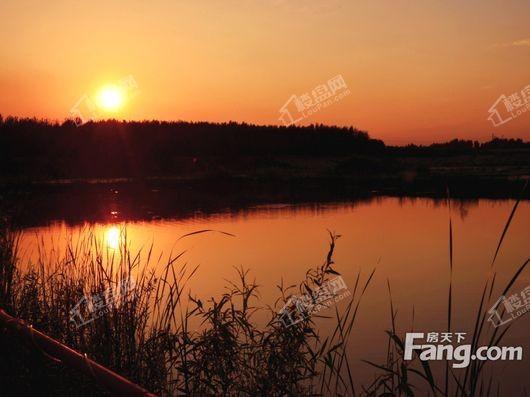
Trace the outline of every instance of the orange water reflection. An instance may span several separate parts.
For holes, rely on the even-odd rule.
[[[22,239],[23,250],[27,259],[36,257],[36,234],[42,238],[47,247],[53,246],[63,249],[66,237],[71,234],[74,241],[89,232],[104,240],[109,249],[117,249],[122,228],[126,228],[128,241],[132,250],[146,252],[153,243],[153,259],[162,254],[161,267],[169,255],[186,250],[182,263],[201,266],[189,285],[193,294],[205,298],[223,293],[226,279],[235,277],[234,265],[249,268],[261,287],[262,302],[272,304],[278,295],[276,286],[282,279],[285,285],[300,283],[309,267],[321,264],[327,249],[327,229],[340,233],[335,259],[337,270],[342,273],[347,285],[352,287],[359,269],[366,276],[373,267],[377,268],[373,283],[365,295],[351,343],[354,370],[361,376],[369,377],[374,371],[359,359],[382,362],[384,358],[386,338],[384,332],[389,326],[389,303],[386,281],[391,282],[394,304],[398,311],[397,323],[401,331],[412,329],[412,312],[414,307],[414,329],[426,331],[444,331],[446,322],[447,291],[449,280],[448,235],[448,209],[445,205],[426,199],[381,198],[370,202],[302,207],[277,206],[189,219],[68,227],[62,223],[26,230]],[[478,200],[471,203],[455,204],[453,213],[454,247],[454,312],[453,323],[458,331],[469,333],[473,326],[474,313],[500,235],[513,205],[513,201]],[[521,202],[497,261],[497,286],[505,285],[517,269],[529,256],[530,228],[530,202]],[[526,330],[530,323],[530,317],[522,317],[512,328],[507,344],[520,345],[530,353],[530,342]],[[515,363],[493,363],[521,385],[530,366],[527,361]],[[236,235],[232,237],[217,233],[206,233],[178,240],[181,235],[202,229],[222,230]],[[511,290],[518,291],[530,283],[529,272]],[[329,320],[319,320],[325,333]],[[347,303],[339,302],[339,308]]]

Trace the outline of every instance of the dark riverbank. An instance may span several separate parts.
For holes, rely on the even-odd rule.
[[[0,184],[25,184],[37,182],[115,179],[153,180],[210,180],[222,179],[253,180],[346,179],[356,182],[400,179],[411,180],[452,176],[486,179],[528,177],[530,173],[530,143],[521,140],[494,138],[488,142],[457,140],[425,146],[410,145],[401,147],[388,146],[380,140],[371,138],[368,133],[351,127],[339,127],[319,125],[282,127],[229,123],[224,124],[150,121],[142,122],[121,122],[113,120],[90,123],[77,127],[71,120],[61,124],[31,119],[4,118],[0,117]]]

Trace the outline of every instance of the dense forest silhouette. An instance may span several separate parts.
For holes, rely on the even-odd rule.
[[[255,162],[240,160],[251,158],[273,162],[275,158],[294,157],[312,160],[353,156],[375,159],[391,159],[397,157],[422,157],[501,152],[505,150],[529,149],[530,143],[521,140],[496,138],[484,143],[460,140],[426,146],[411,145],[400,147],[387,146],[380,140],[370,138],[367,132],[353,128],[320,125],[300,126],[264,126],[232,122],[225,123],[146,121],[139,122],[110,120],[91,122],[79,126],[71,119],[61,123],[44,120],[0,116],[0,172],[2,177],[38,179],[153,176],[183,174],[200,170],[204,173],[208,173],[208,165],[215,159],[217,165],[237,162],[239,170],[251,172]],[[366,171],[370,171],[370,161],[367,166]]]

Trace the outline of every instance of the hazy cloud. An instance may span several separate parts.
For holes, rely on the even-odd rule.
[[[530,46],[530,38],[526,38],[528,39],[517,40],[519,41],[514,41],[512,44],[512,46]]]
[[[522,39],[514,41],[509,43],[495,44],[494,47],[521,47],[530,46],[530,38],[525,38],[527,39]]]
[[[318,0],[273,0],[272,3],[275,6],[281,7],[303,13],[316,14],[332,12],[341,9],[345,2],[344,0],[328,0],[324,1]]]

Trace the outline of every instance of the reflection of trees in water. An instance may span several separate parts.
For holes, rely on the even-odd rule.
[[[316,188],[305,188],[295,185],[283,184],[279,186],[206,186],[198,184],[177,186],[167,188],[124,185],[114,188],[107,186],[98,186],[89,188],[54,190],[16,196],[14,200],[18,209],[15,223],[20,227],[42,226],[57,221],[64,221],[71,226],[86,223],[101,223],[126,221],[147,221],[165,219],[192,219],[212,218],[219,214],[231,213],[235,216],[246,218],[258,212],[263,215],[280,216],[284,215],[310,212],[316,214],[338,209],[353,209],[358,206],[367,204],[379,206],[387,199],[397,200],[400,206],[412,206],[419,205],[434,209],[447,206],[447,198],[387,196],[347,191],[335,191],[321,184]],[[471,209],[478,206],[480,202],[491,206],[504,204],[505,200],[461,198],[451,200],[453,215],[459,215],[462,220],[466,219]]]
[[[454,213],[458,213],[460,219],[465,220],[469,214],[470,210],[479,206],[480,202],[486,202],[492,205],[503,205],[501,204],[507,200],[492,200],[472,198],[468,198],[464,199],[451,199],[451,208]],[[433,208],[447,207],[447,198],[436,198],[414,197],[399,197],[398,201],[400,206],[409,205],[407,204],[414,205],[419,201]]]
[[[466,200],[452,200],[451,204],[452,206],[453,211],[457,212],[459,215],[461,220],[465,220],[469,213],[471,207],[472,208],[478,207],[479,203],[479,199],[468,199]]]
[[[72,226],[85,223],[113,223],[121,221],[147,221],[165,219],[193,219],[212,218],[220,214],[230,213],[238,217],[248,217],[256,213],[277,215],[310,212],[317,214],[339,208],[353,208],[364,203],[383,200],[369,195],[332,192],[328,189],[304,190],[294,186],[283,186],[279,189],[267,187],[239,186],[216,188],[202,185],[192,186],[180,186],[169,188],[152,188],[124,186],[117,188],[100,186],[87,189],[69,189],[64,191],[38,192],[15,200],[18,208],[15,223],[21,228],[46,225],[58,221],[63,221]]]

